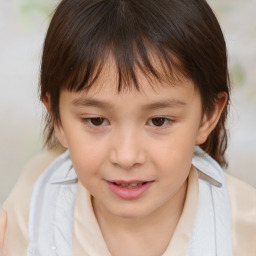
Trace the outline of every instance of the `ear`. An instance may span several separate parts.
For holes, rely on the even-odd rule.
[[[63,129],[63,128],[60,121],[58,122],[53,118],[51,106],[51,102],[50,95],[47,94],[42,100],[42,101],[48,112],[51,116],[54,123],[54,130],[58,138],[60,143],[64,148],[68,148],[68,145],[64,130]]]
[[[47,110],[50,115],[52,115],[51,112],[52,114],[51,107],[50,95],[48,94],[42,98],[42,101]]]
[[[67,138],[66,137],[65,132],[63,128],[61,123],[60,122],[58,123],[54,123],[54,129],[57,136],[61,145],[65,148],[68,148]]]
[[[204,143],[207,139],[209,135],[214,129],[218,123],[219,120],[223,110],[225,107],[227,103],[228,97],[227,93],[223,92],[221,92],[221,94],[220,92],[217,100],[216,100],[214,109],[210,113],[206,113],[203,115],[201,123],[197,134],[196,141],[196,145],[200,145]]]

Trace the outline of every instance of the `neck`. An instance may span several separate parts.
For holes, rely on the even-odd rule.
[[[187,182],[185,182],[181,189],[167,203],[148,215],[137,218],[123,218],[118,216],[114,216],[99,204],[98,204],[97,200],[93,200],[93,206],[99,225],[108,248],[112,256],[119,255],[125,256],[128,255],[162,255],[168,246],[175,230],[177,224],[181,216],[186,196]]]

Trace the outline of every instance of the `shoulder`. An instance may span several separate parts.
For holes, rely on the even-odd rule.
[[[242,181],[230,175],[225,173],[225,178],[227,185],[230,200],[231,214],[231,223],[232,235],[233,251],[234,255],[245,255],[249,256],[252,255],[256,255],[256,189]]]
[[[34,185],[36,181],[39,177],[44,171],[62,152],[58,150],[47,150],[41,152],[35,156],[25,165],[17,182],[2,207],[7,214],[7,223],[5,235],[4,246],[10,250],[11,250],[10,255],[21,255],[25,254],[29,240],[28,226],[30,205],[31,198]]]
[[[9,201],[15,200],[18,204],[20,198],[22,197],[23,198],[22,202],[24,202],[24,199],[27,199],[27,202],[30,202],[30,195],[31,195],[34,184],[38,178],[43,172],[51,163],[52,161],[58,157],[61,153],[61,151],[55,150],[46,150],[41,152],[29,160],[21,172],[20,176],[18,180],[7,199],[6,200],[3,206],[3,207],[6,211],[9,205]]]

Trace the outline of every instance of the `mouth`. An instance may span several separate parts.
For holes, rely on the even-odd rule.
[[[117,196],[123,199],[135,199],[141,197],[151,186],[153,182],[154,181],[141,181],[136,180],[132,181],[107,181],[108,184],[111,191]]]
[[[132,189],[140,187],[147,183],[148,182],[141,182],[125,183],[113,182],[113,184],[122,188]]]

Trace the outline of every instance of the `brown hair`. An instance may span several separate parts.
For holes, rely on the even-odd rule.
[[[114,58],[119,78],[118,91],[133,86],[139,90],[139,83],[137,79],[135,69],[139,68],[145,75],[149,75],[161,80],[163,76],[153,64],[148,54],[153,51],[165,68],[165,75],[170,77],[174,74],[173,69],[177,70],[184,76],[193,80],[201,95],[203,111],[208,112],[212,110],[220,92],[226,92],[229,98],[230,89],[227,62],[226,44],[217,19],[205,0],[163,0],[159,1],[151,0],[63,0],[56,9],[50,24],[45,41],[43,52],[41,70],[41,101],[48,95],[51,100],[51,114],[46,114],[45,136],[46,145],[51,146],[56,145],[53,123],[60,121],[59,108],[59,99],[60,91],[64,88],[73,91],[89,90],[99,76],[105,62],[107,53],[111,52]],[[225,126],[228,104],[227,104],[214,131],[210,134],[205,143],[199,146],[223,166],[227,165],[224,155],[227,145],[227,134]]]

